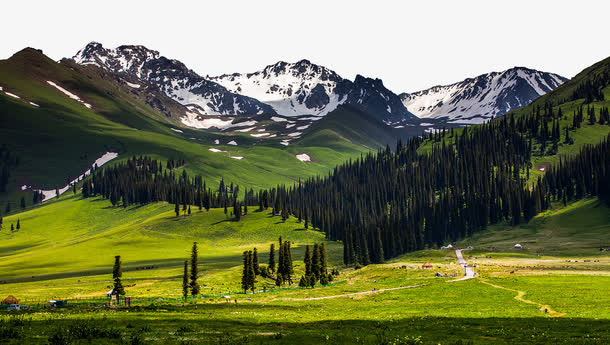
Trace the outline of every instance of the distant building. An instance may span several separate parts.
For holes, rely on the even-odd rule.
[[[2,305],[19,304],[17,298],[12,295],[8,295],[1,303]]]
[[[426,263],[422,265],[422,269],[433,269],[433,265],[432,265],[428,262],[426,262]]]

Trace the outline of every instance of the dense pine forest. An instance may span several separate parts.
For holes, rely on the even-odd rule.
[[[610,180],[610,136],[595,146],[584,146],[576,156],[564,159],[535,182],[530,182],[531,156],[556,152],[561,135],[558,123],[563,114],[549,106],[542,109],[537,108],[531,116],[501,118],[485,125],[463,129],[460,133],[452,131],[435,133],[425,138],[413,138],[404,147],[399,141],[395,153],[389,148],[376,154],[370,154],[338,167],[327,178],[313,178],[288,189],[282,185],[270,192],[276,206],[300,218],[325,232],[328,239],[344,241],[344,264],[361,264],[378,263],[403,253],[441,245],[447,241],[455,241],[485,229],[488,225],[506,221],[514,225],[531,218],[550,207],[552,201],[568,201],[589,195],[608,200]],[[607,110],[602,108],[598,120],[592,107],[588,110],[590,123],[606,124]],[[573,130],[584,120],[576,114]],[[433,147],[424,153],[417,152],[424,144]],[[569,144],[569,127],[564,138]],[[534,142],[538,144],[539,152],[534,151]]]
[[[134,157],[111,167],[95,169],[91,177],[84,182],[82,188],[82,194],[84,198],[100,196],[111,201],[113,205],[121,205],[125,207],[135,204],[143,205],[153,202],[165,201],[176,204],[176,210],[177,216],[181,209],[186,213],[193,204],[200,209],[223,208],[233,207],[233,213],[239,218],[242,213],[242,204],[244,212],[247,213],[247,205],[257,203],[259,198],[255,196],[252,189],[244,193],[243,201],[239,200],[239,186],[231,184],[226,186],[224,180],[220,181],[218,191],[207,187],[206,183],[201,176],[191,177],[183,170],[182,174],[176,174],[175,169],[183,165],[183,161],[168,160],[165,170],[162,163],[149,157],[143,157]]]

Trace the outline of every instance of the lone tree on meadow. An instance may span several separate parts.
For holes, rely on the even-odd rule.
[[[113,292],[111,292],[115,295],[124,295],[125,293],[121,280],[122,275],[121,262],[121,257],[117,255],[116,257],[115,255],[115,261],[113,269],[113,275],[114,285]]]
[[[184,270],[182,287],[183,291],[183,295],[186,302],[188,296],[189,290],[189,286],[188,279],[189,281],[188,270],[188,262],[186,259],[184,262]]]
[[[194,296],[198,295],[200,291],[200,287],[197,281],[198,277],[198,255],[197,242],[193,243],[191,258],[191,270],[190,279],[191,295]]]
[[[20,230],[21,226],[20,224],[20,220],[18,219],[16,227],[17,230]]]

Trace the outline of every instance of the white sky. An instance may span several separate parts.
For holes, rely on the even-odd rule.
[[[396,93],[414,91],[440,84],[447,84],[484,73],[502,70],[515,66],[525,66],[571,77],[586,67],[610,55],[607,32],[610,9],[610,0],[549,1],[527,0],[443,1],[439,0],[365,1],[314,0],[246,1],[223,0],[205,1],[139,1],[134,0],[76,1],[19,1],[2,1],[0,17],[0,60],[28,46],[39,48],[52,58],[70,57],[88,42],[97,41],[110,48],[125,44],[141,44],[158,51],[166,57],[178,59],[201,75],[213,75],[238,72],[253,72],[280,60],[292,62],[305,58],[332,69],[345,78],[353,79],[356,74],[383,79],[385,85]]]

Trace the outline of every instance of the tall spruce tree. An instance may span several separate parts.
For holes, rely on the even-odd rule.
[[[321,243],[319,247],[320,253],[320,274],[323,275],[327,275],[328,273],[328,259],[326,247],[324,243]]]
[[[184,262],[184,267],[183,280],[182,284],[183,296],[186,302],[189,292],[189,285],[188,266],[188,262],[186,259]]]
[[[320,264],[319,245],[315,242],[313,249],[313,253],[311,261],[311,273],[314,278],[314,282],[315,281],[319,280],[321,268],[320,270]]]
[[[310,250],[310,246],[308,245],[306,245],[304,260],[306,271],[305,275],[308,276],[311,274],[312,270],[312,262]]]
[[[250,288],[249,281],[250,283],[249,276],[249,268],[250,270],[249,263],[249,255],[248,251],[244,251],[243,254],[243,266],[241,284],[242,289],[245,293]]]
[[[119,256],[115,256],[115,260],[113,268],[113,273],[112,271],[113,277],[114,285],[112,294],[116,295],[125,295],[125,291],[122,284],[121,277],[122,279],[121,257]]]
[[[191,296],[197,296],[200,291],[200,287],[198,283],[198,253],[197,242],[194,242],[192,247],[191,258],[191,269],[190,278]]]
[[[268,266],[272,273],[273,272],[275,271],[275,247],[273,243],[270,245],[269,260]],[[0,220],[0,227],[1,225],[1,218]]]
[[[253,250],[253,268],[255,275],[259,275],[260,273],[260,269],[258,257],[258,252],[256,246]]]

